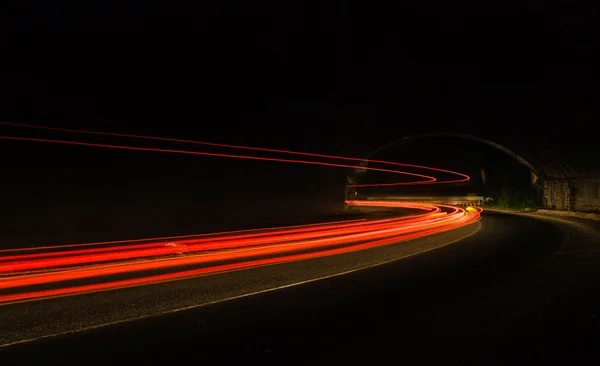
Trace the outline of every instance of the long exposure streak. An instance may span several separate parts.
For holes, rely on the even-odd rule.
[[[412,215],[381,219],[360,219],[314,224],[172,237],[35,247],[0,250],[0,305],[17,302],[143,285],[254,267],[346,253],[400,242],[455,229],[479,220],[481,209],[472,207],[465,209],[451,206],[414,202],[386,201],[345,201],[349,205],[411,209],[417,211]],[[278,158],[241,154],[131,146],[123,144],[94,143],[62,139],[9,136],[0,136],[0,139],[88,146],[117,149],[160,152],[329,166],[333,167],[371,170],[406,175],[418,179],[411,182],[353,185],[348,187],[376,185],[408,185],[464,182],[470,178],[464,174],[430,167],[373,160],[368,163],[410,168],[455,175],[461,179],[439,180],[432,176],[391,169],[306,159],[315,158],[340,161],[359,162],[363,159],[299,152],[155,137],[57,128],[0,122],[0,124],[16,127],[44,129],[52,131],[182,143],[258,152],[266,152],[306,157],[304,159]]]
[[[336,160],[360,162],[365,162],[365,160],[360,158],[344,157],[332,155],[290,151],[288,150],[264,148],[225,144],[170,138],[140,135],[115,133],[84,130],[41,126],[6,122],[0,122],[0,125],[52,131],[105,136],[130,138],[144,140],[149,140],[190,144],[205,146],[218,147],[240,150],[279,153],[287,155],[303,156]],[[418,165],[370,159],[367,162],[378,164],[413,168],[449,174],[459,177],[458,179],[440,181],[433,177],[408,173],[407,175],[418,176],[427,180],[405,183],[407,182],[368,184],[355,184],[346,186],[349,188],[357,187],[380,186],[390,186],[424,184],[457,183],[467,181],[471,178],[465,174],[449,170]],[[386,169],[375,169],[359,165],[351,167],[367,170],[375,170],[387,172],[397,172]],[[288,159],[256,159],[259,160],[270,160],[286,162],[302,162],[300,161],[292,161]],[[16,139],[31,140],[29,139],[17,138],[9,136],[0,136],[0,138],[7,139]],[[344,165],[337,165],[321,164],[328,166],[348,167]],[[219,156],[219,154],[202,154],[212,156]],[[401,175],[407,172],[396,171]],[[64,140],[60,143],[66,143]],[[243,158],[252,158],[244,156]]]

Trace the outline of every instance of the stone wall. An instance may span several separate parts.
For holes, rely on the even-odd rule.
[[[544,183],[543,207],[554,208],[564,210],[571,209],[570,204],[570,197],[572,192],[567,181],[551,180],[545,180]]]
[[[581,179],[575,181],[576,189],[576,197],[574,211],[593,211],[600,212],[600,178],[595,179]]]
[[[600,211],[600,178],[591,178],[587,179],[559,180],[548,180],[544,182],[544,206],[550,208],[554,208],[562,210],[585,211],[591,212]]]

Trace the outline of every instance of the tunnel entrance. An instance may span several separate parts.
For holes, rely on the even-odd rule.
[[[452,170],[467,174],[472,178],[468,182],[414,186],[388,186],[349,188],[347,192],[347,198],[393,198],[411,200],[445,200],[449,203],[456,204],[463,200],[467,202],[478,202],[485,206],[509,209],[537,208],[542,204],[544,175],[537,168],[522,156],[502,145],[476,136],[457,134],[429,134],[404,137],[377,149],[364,159],[361,165],[371,167],[380,166],[374,160],[380,160],[422,165]],[[386,184],[397,178],[389,174],[356,169],[348,177],[348,184]],[[447,179],[443,174],[435,173],[436,177]]]

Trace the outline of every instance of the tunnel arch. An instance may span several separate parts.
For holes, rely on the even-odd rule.
[[[530,170],[534,174],[543,181],[554,178],[552,173],[548,173],[546,169],[538,163],[532,161],[532,158],[524,156],[526,154],[516,152],[515,150],[497,142],[488,139],[473,135],[461,133],[426,133],[422,134],[418,134],[405,136],[394,140],[376,149],[367,155],[359,165],[368,167],[369,159],[378,153],[392,147],[407,141],[428,138],[451,137],[465,139],[477,142],[494,148],[509,156]],[[347,181],[350,185],[356,183],[358,179],[357,174],[361,169],[355,169],[348,174]],[[355,190],[352,188],[348,188],[346,193],[347,197],[351,197],[355,195]],[[565,167],[562,171],[566,172],[569,167]]]
[[[537,176],[543,179],[547,178],[542,169],[536,166],[520,154],[499,143],[483,138],[469,134],[453,133],[431,133],[427,134],[409,135],[393,141],[378,148],[372,152],[365,158],[365,162],[374,155],[382,151],[406,141],[427,138],[450,137],[460,138],[478,142],[492,147],[504,153],[513,158],[533,172]]]
[[[498,136],[490,138],[482,137],[465,133],[424,133],[405,136],[394,140],[375,149],[364,158],[360,165],[367,166],[371,157],[382,151],[406,141],[429,138],[452,137],[474,141],[494,148],[511,157],[527,168],[540,179],[543,184],[543,207],[549,207],[563,210],[598,211],[600,200],[597,194],[598,189],[593,187],[600,187],[600,173],[596,159],[590,156],[590,144],[582,144],[567,134],[561,139],[549,138],[540,130],[539,134]],[[347,183],[352,184],[360,180],[361,169],[353,169],[347,176]],[[356,197],[357,191],[353,188],[346,188],[346,198]]]

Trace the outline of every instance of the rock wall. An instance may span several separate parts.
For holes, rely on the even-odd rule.
[[[587,179],[559,180],[549,180],[544,182],[544,207],[553,208],[561,210],[586,211],[591,212],[600,212],[600,178],[591,178]]]
[[[600,178],[596,179],[581,179],[575,181],[576,191],[574,209],[576,211],[591,211],[600,212]]]

